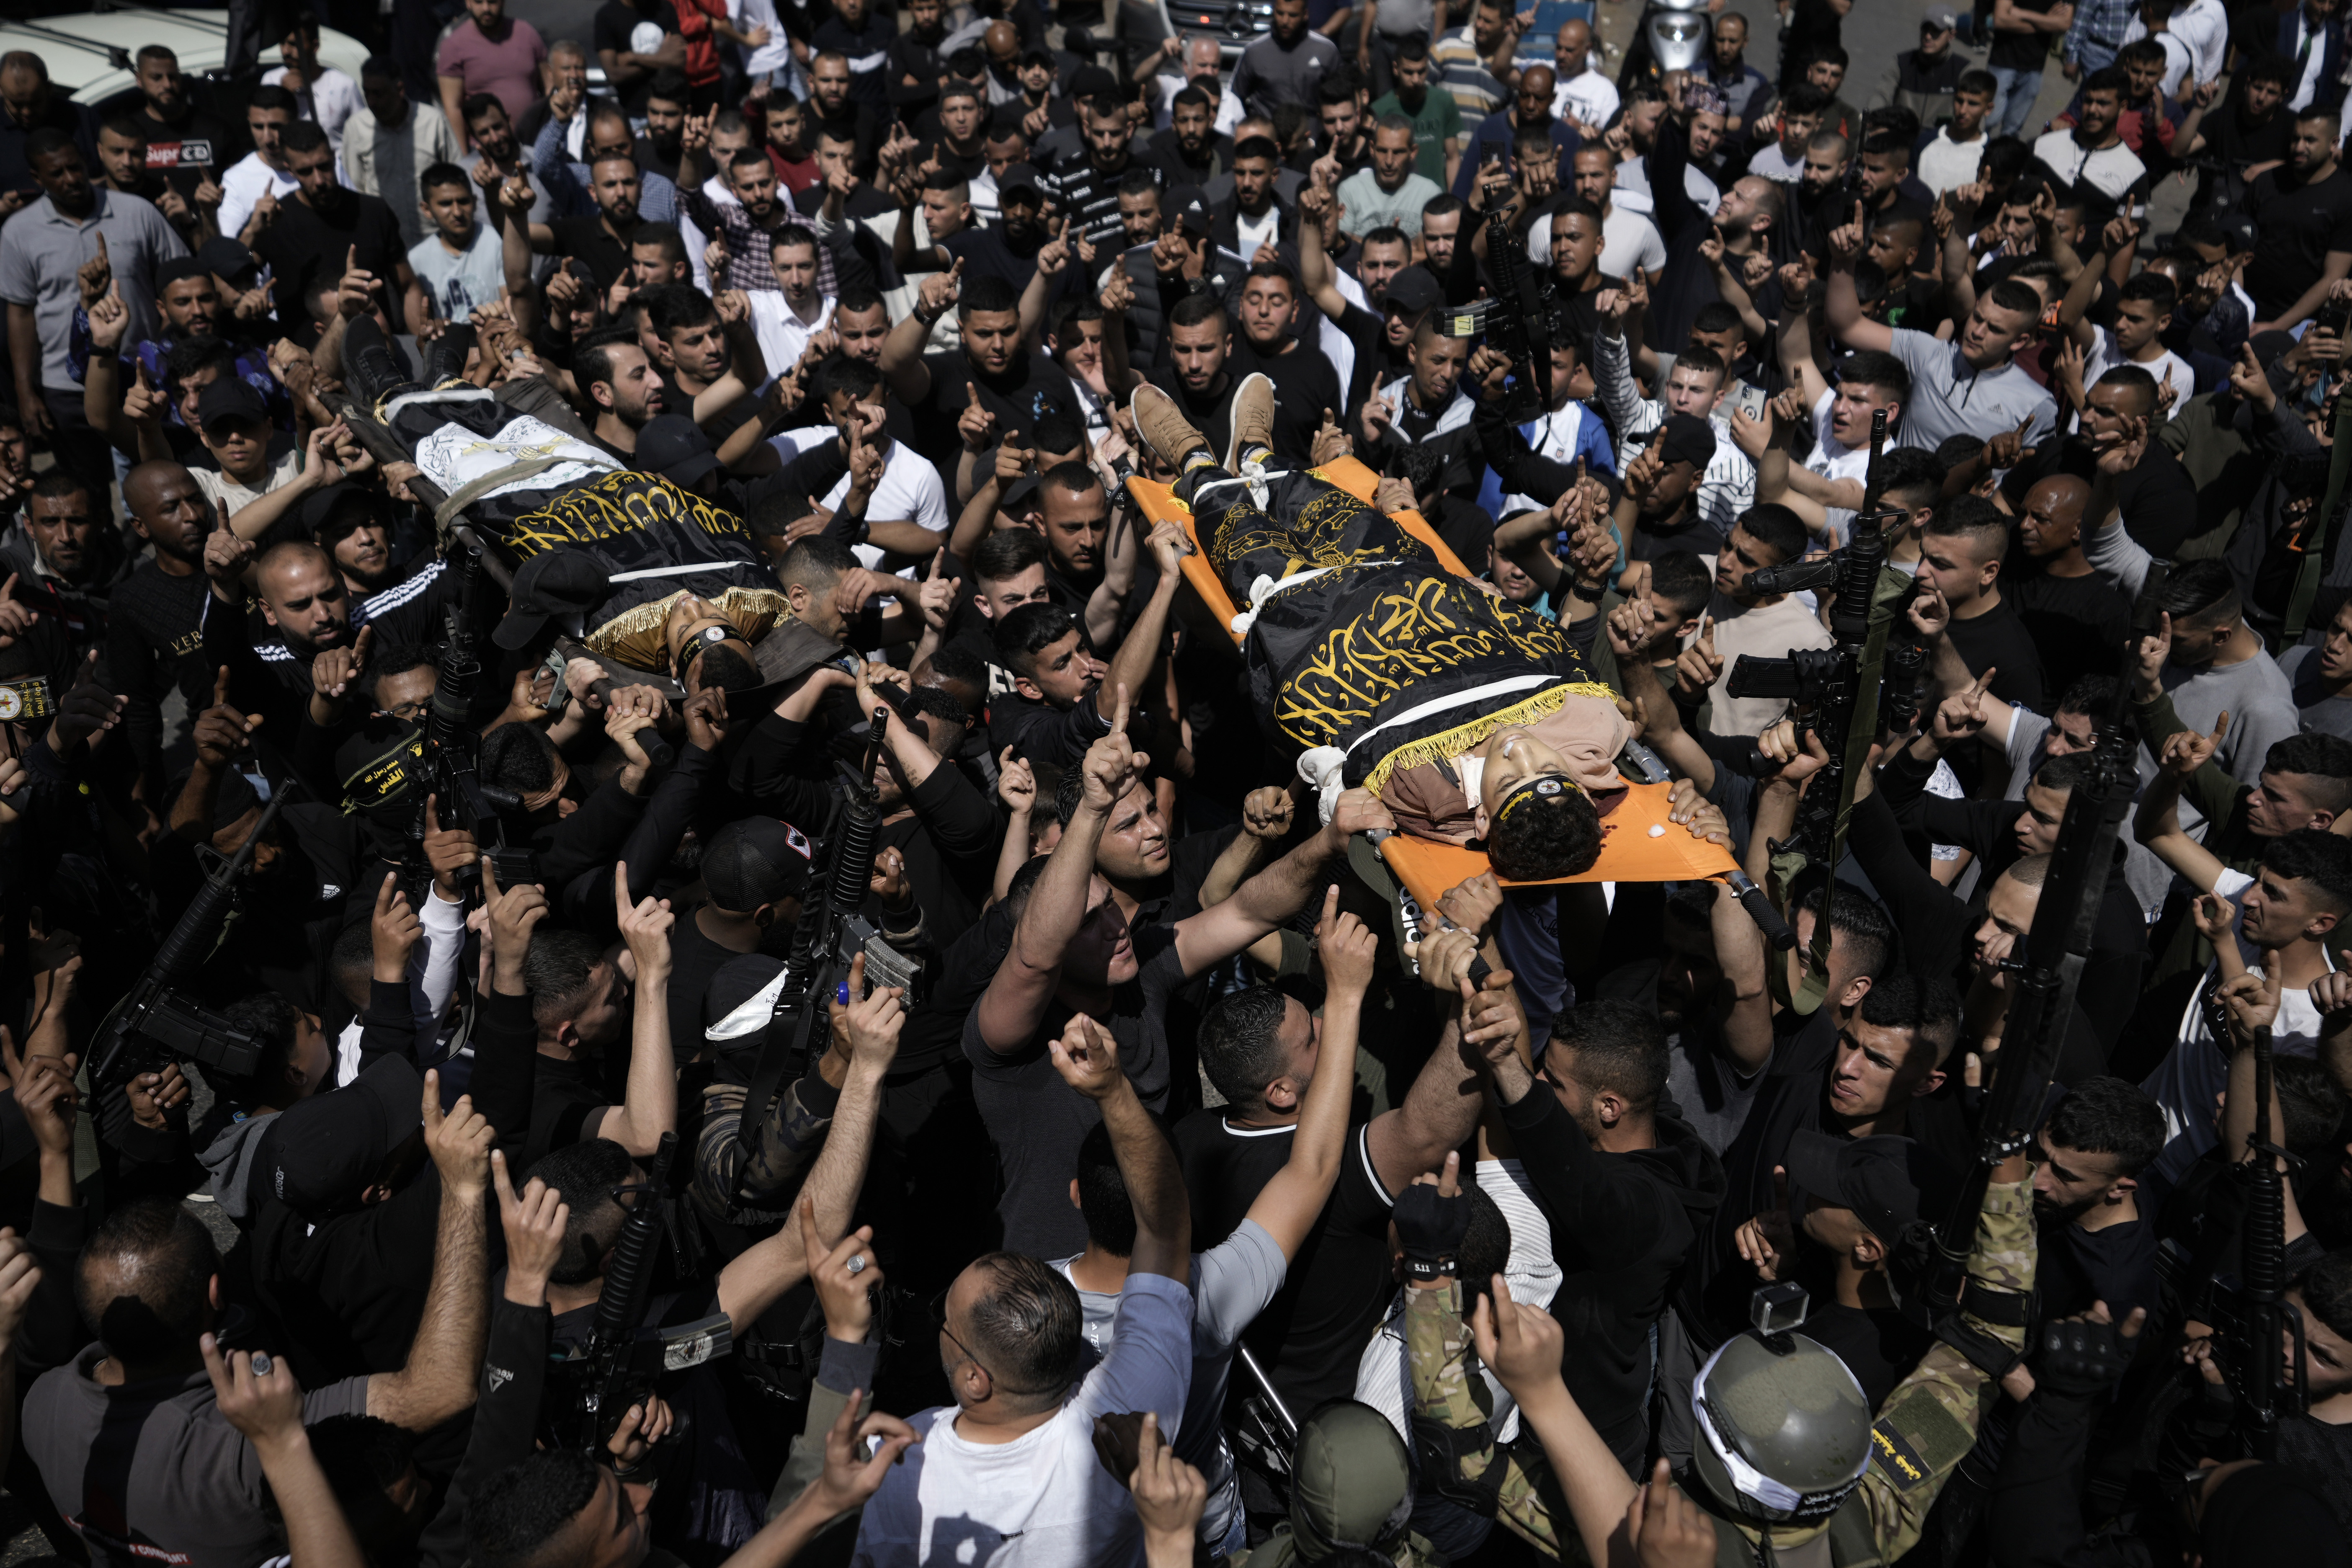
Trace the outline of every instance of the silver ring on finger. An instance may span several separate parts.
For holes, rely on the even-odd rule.
[[[867,1260],[864,1253],[851,1255],[845,1266],[847,1272],[854,1276],[862,1272],[867,1268]]]
[[[251,1363],[252,1374],[257,1378],[265,1378],[270,1376],[273,1370],[272,1358],[265,1352],[257,1352],[252,1355]]]

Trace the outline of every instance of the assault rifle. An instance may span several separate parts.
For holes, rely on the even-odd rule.
[[[93,1104],[112,1089],[164,1059],[192,1060],[232,1077],[248,1077],[258,1064],[263,1042],[180,995],[175,989],[200,971],[216,946],[227,923],[238,882],[251,866],[257,847],[271,829],[288,796],[288,785],[274,786],[256,825],[234,856],[220,864],[205,880],[145,970],[98,1028],[98,1053],[89,1078]]]
[[[1925,1278],[1915,1296],[1914,1319],[1928,1326],[1947,1323],[1958,1306],[1979,1212],[1994,1168],[2029,1145],[2041,1122],[2109,879],[2116,872],[2116,847],[2137,789],[2137,737],[2128,721],[2129,684],[2119,680],[2089,755],[2089,774],[2071,793],[2021,959],[2005,963],[2011,998],[1978,1122],[1976,1159],[1947,1217],[1924,1242]],[[2159,602],[2168,569],[2154,562],[2135,609],[2126,656],[2158,630]],[[1962,1341],[1954,1343],[1988,1371],[2006,1371],[2006,1352]]]
[[[1797,906],[1800,881],[1820,880],[1834,894],[1834,868],[1842,858],[1855,780],[1865,764],[1878,729],[1885,646],[1895,611],[1895,595],[1882,587],[1890,530],[1904,523],[1906,513],[1882,504],[1887,419],[1884,409],[1874,413],[1869,468],[1863,508],[1853,518],[1848,544],[1822,560],[1795,562],[1757,571],[1749,580],[1759,593],[1781,594],[1822,588],[1832,594],[1830,625],[1834,643],[1827,649],[1791,649],[1784,658],[1741,655],[1731,668],[1727,689],[1731,697],[1780,697],[1810,710],[1809,724],[1831,759],[1805,791],[1790,839],[1770,846],[1777,861],[1775,881],[1785,911]],[[1799,1012],[1812,1012],[1826,988],[1832,923],[1825,911],[1808,950],[1805,984],[1791,1000]]]
[[[2284,1177],[2279,1163],[2296,1158],[2273,1142],[2270,1110],[2273,1082],[2273,1030],[2266,1026],[2253,1029],[2249,1045],[2253,1068],[2253,1119],[2246,1160],[2229,1173],[2241,1184],[2245,1200],[2239,1235],[2238,1278],[2213,1280],[2214,1354],[2237,1397],[2235,1423],[2249,1458],[2275,1460],[2281,1415],[2304,1414],[2309,1402],[2305,1324],[2302,1313],[2285,1299]],[[2209,1029],[2216,1043],[2234,1036],[2226,1003],[2214,987],[2206,995]],[[2283,1337],[2292,1343],[2293,1385],[2284,1384],[2279,1351]]]
[[[483,568],[483,546],[468,536],[461,536],[451,552],[452,585],[444,592],[444,647],[422,742],[421,778],[403,858],[403,879],[413,903],[421,898],[432,874],[424,849],[426,795],[437,795],[443,819],[464,828],[490,859],[502,887],[538,881],[537,857],[526,847],[507,842],[506,813],[521,814],[523,802],[514,793],[483,782],[479,773],[479,735],[470,721],[470,705],[481,675],[476,636]],[[463,886],[478,879],[478,868],[470,865],[456,874]]]
[[[723,1312],[689,1323],[648,1332],[642,1330],[654,1287],[654,1260],[663,1227],[663,1195],[677,1142],[676,1132],[664,1132],[652,1159],[648,1184],[638,1188],[608,1263],[589,1339],[565,1366],[576,1378],[576,1395],[562,1440],[593,1454],[608,1444],[629,1408],[649,1396],[662,1375],[700,1364],[730,1352],[732,1343],[732,1321]]]
[[[891,947],[862,912],[877,856],[882,815],[878,790],[873,782],[887,731],[888,710],[877,707],[869,717],[869,731],[861,767],[855,772],[842,763],[842,793],[824,836],[824,873],[804,900],[783,979],[742,1110],[741,1135],[747,1145],[764,1135],[768,1110],[780,1088],[805,1073],[831,1037],[826,1005],[845,992],[852,960],[863,952],[868,987],[905,987],[909,1000],[923,975],[919,961]]]

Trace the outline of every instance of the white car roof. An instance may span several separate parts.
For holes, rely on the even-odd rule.
[[[123,4],[109,13],[57,16],[31,21],[0,22],[0,50],[26,49],[41,57],[54,86],[79,103],[91,106],[135,88],[131,61],[141,47],[157,44],[173,49],[184,73],[194,76],[224,66],[227,34],[226,10],[168,9]],[[369,52],[358,40],[333,29],[320,28],[320,64],[341,69],[356,79]],[[275,40],[264,44],[263,68],[278,63]]]

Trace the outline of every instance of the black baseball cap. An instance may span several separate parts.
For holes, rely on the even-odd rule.
[[[1891,1247],[1909,1225],[1924,1217],[1941,1215],[1958,1188],[1958,1173],[1916,1140],[1891,1134],[1849,1140],[1817,1131],[1801,1131],[1795,1134],[1784,1162],[1792,1194],[1801,1194],[1813,1205],[1848,1208],[1881,1241]]]
[[[665,414],[648,421],[637,434],[633,467],[639,472],[655,473],[683,488],[690,487],[719,464],[712,438],[688,416]]]
[[[199,425],[208,430],[218,422],[236,421],[267,424],[269,416],[263,395],[237,374],[221,375],[202,389],[198,395],[197,407]]]
[[[814,850],[807,837],[793,826],[774,818],[754,815],[728,824],[709,837],[698,866],[712,904],[724,911],[740,915],[784,900],[803,897],[809,884]]]
[[[305,1099],[278,1115],[267,1131],[256,1171],[268,1183],[268,1194],[307,1218],[315,1219],[355,1205],[367,1187],[378,1179],[393,1152],[421,1131],[423,1081],[415,1068],[403,1056],[382,1056],[348,1086]]]
[[[1443,302],[1443,291],[1437,280],[1425,268],[1415,265],[1403,268],[1392,277],[1382,298],[1382,303],[1407,314],[1417,315]]]
[[[1212,232],[1212,221],[1202,196],[1196,190],[1176,211],[1176,219],[1181,230],[1196,237],[1207,237]]]
[[[206,270],[218,277],[236,280],[258,266],[254,252],[238,239],[221,236],[206,242],[196,251],[195,258]]]
[[[1717,447],[1717,439],[1708,421],[1695,416],[1676,413],[1669,416],[1664,424],[1663,454],[1666,461],[1686,461],[1702,475],[1714,457]]]
[[[318,489],[304,499],[299,516],[303,526],[321,546],[330,549],[357,529],[372,521],[388,529],[394,524],[390,499],[382,492],[355,481],[346,480]]]
[[[515,574],[510,593],[511,607],[492,635],[496,646],[511,650],[525,647],[537,637],[551,616],[587,613],[602,604],[612,587],[604,567],[580,550],[560,548],[530,556]]]
[[[1024,162],[1009,163],[995,179],[1000,203],[1009,198],[1013,191],[1026,188],[1043,201],[1042,175],[1034,164]]]

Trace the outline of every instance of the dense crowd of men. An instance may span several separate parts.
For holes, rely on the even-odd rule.
[[[1027,0],[609,0],[582,42],[474,1],[387,10],[356,78],[293,16],[267,72],[195,81],[166,47],[136,50],[134,93],[83,107],[27,52],[0,58],[0,279],[15,396],[0,415],[0,1359],[11,1497],[59,1555],[131,1568],[874,1564],[1504,1563],[2352,1563],[2352,570],[2339,400],[2352,378],[2352,30],[2339,0],[2014,0],[1922,9],[1917,45],[1878,69],[1848,57],[1849,0],[1698,13],[1707,47],[1687,70],[1494,0],[1276,0],[1255,39],[1105,43]],[[1549,731],[1365,777],[1283,744],[1258,656],[1286,596],[1348,559],[1297,550],[1216,605],[1160,485],[1244,529],[1310,467],[1426,538],[1579,670],[1612,740],[1572,749]],[[1834,598],[1771,574],[1850,545],[1883,536],[1911,696],[1842,767],[1813,694],[1760,696],[1741,662],[1832,648]],[[1381,869],[1392,834],[1505,854],[1511,790],[1590,795],[1604,835],[1592,880],[1462,879],[1425,909]],[[1843,858],[1788,900],[1780,946],[1722,882],[1645,879],[1627,784],[1664,769],[1659,811],[1765,882],[1799,822],[1843,788]],[[2020,1151],[1984,1144],[2012,998],[2049,953],[2044,893],[2093,910],[2035,1130]],[[2119,724],[2137,805],[2086,893],[2053,853]],[[1778,75],[1747,63],[1750,26],[1778,20]],[[2272,1272],[2292,1331],[2250,1337]],[[2069,101],[2037,120],[2053,51]],[[1957,1307],[1924,1284],[1966,1258]]]

